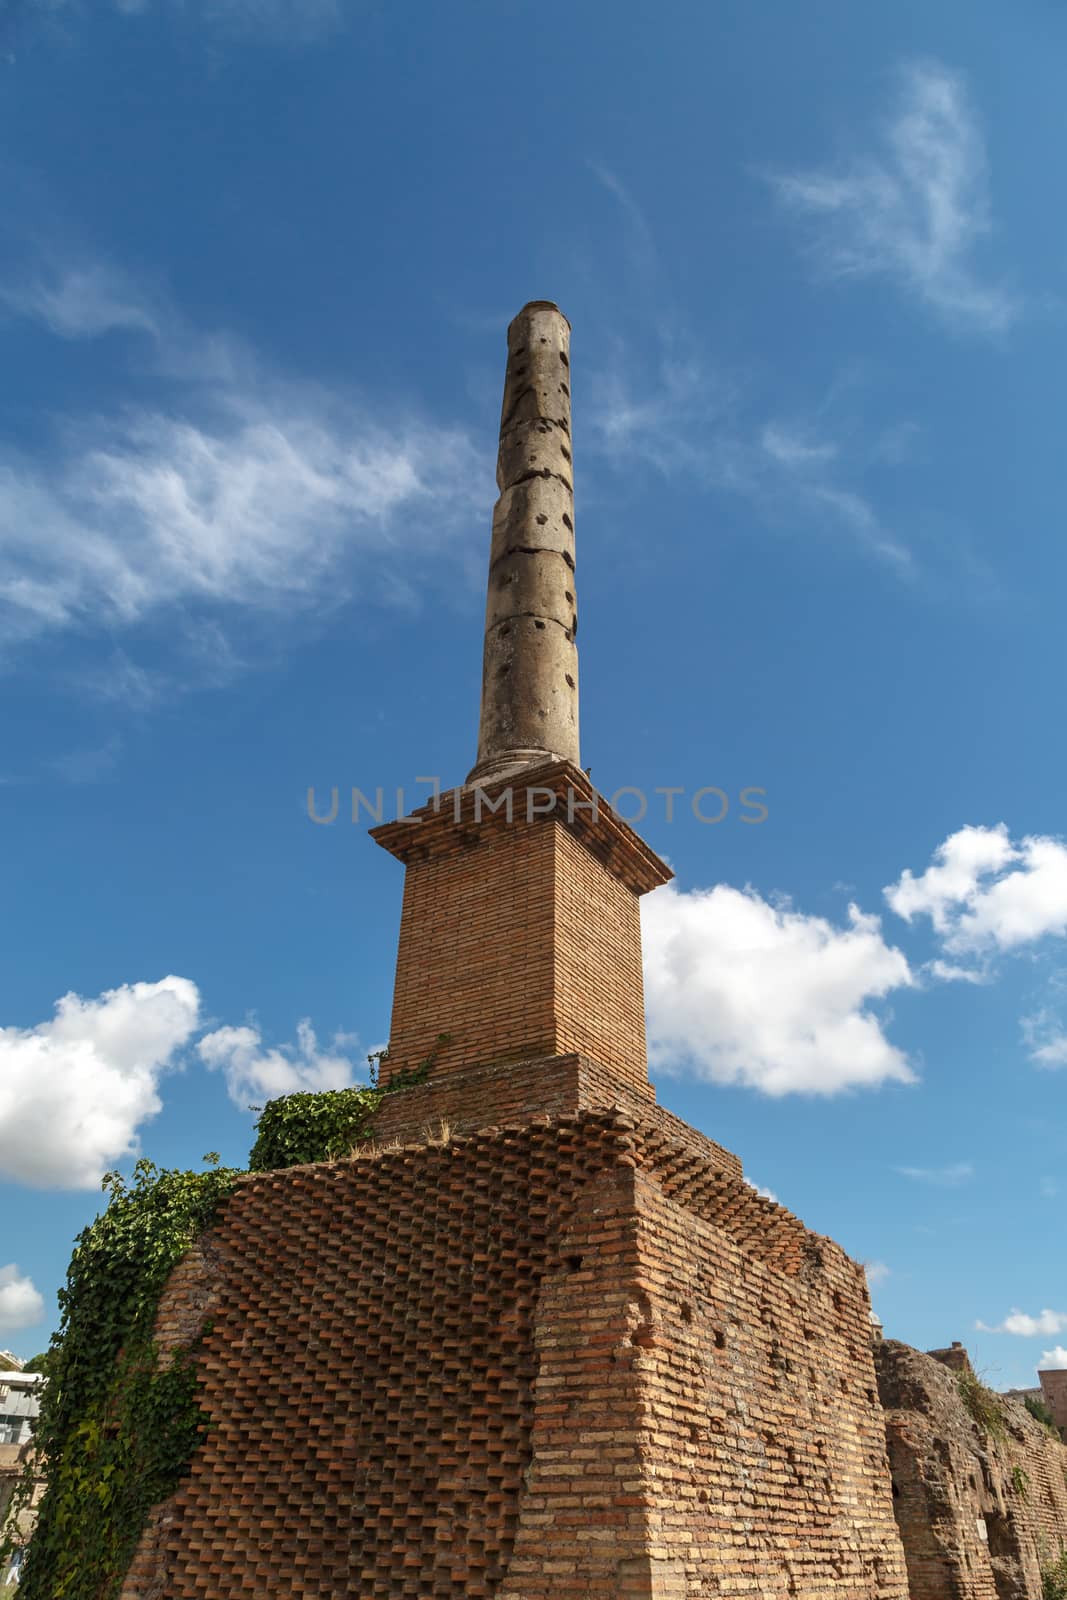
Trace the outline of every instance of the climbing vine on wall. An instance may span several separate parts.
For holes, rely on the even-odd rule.
[[[160,1297],[172,1269],[211,1220],[241,1172],[219,1167],[217,1154],[210,1153],[206,1172],[160,1170],[147,1160],[138,1161],[128,1184],[117,1171],[105,1174],[106,1209],[77,1237],[65,1287],[59,1292],[61,1323],[47,1353],[46,1382],[34,1434],[35,1456],[28,1462],[9,1510],[6,1539],[0,1529],[0,1564],[16,1545],[18,1512],[31,1508],[37,1480],[46,1483],[19,1584],[19,1600],[115,1600],[151,1509],[174,1492],[206,1430],[207,1420],[196,1402],[196,1353],[206,1327],[191,1346],[162,1362],[153,1337]],[[377,1066],[385,1052],[372,1058],[370,1086],[286,1096],[268,1103],[260,1116],[249,1168],[259,1171],[342,1157],[370,1136],[372,1118],[385,1097],[423,1081],[449,1035],[441,1034],[429,1056],[414,1069],[394,1075],[384,1087],[377,1084]]]
[[[295,1093],[267,1103],[258,1120],[256,1141],[249,1157],[250,1171],[263,1171],[344,1157],[358,1144],[369,1137],[372,1119],[386,1096],[425,1081],[440,1047],[451,1040],[448,1034],[440,1034],[433,1050],[416,1068],[394,1074],[385,1086],[378,1086],[376,1064],[380,1057],[371,1057],[371,1085],[314,1093]]]
[[[118,1173],[106,1174],[107,1209],[77,1237],[65,1287],[60,1292],[61,1324],[50,1349],[48,1374],[34,1436],[38,1461],[29,1464],[16,1493],[16,1507],[32,1502],[34,1465],[47,1483],[19,1585],[20,1600],[109,1600],[117,1593],[150,1508],[173,1491],[202,1435],[204,1420],[196,1403],[193,1351],[159,1364],[153,1333],[160,1293],[172,1268],[209,1221],[239,1174],[216,1166],[204,1172],[164,1171],[141,1159],[128,1185]]]

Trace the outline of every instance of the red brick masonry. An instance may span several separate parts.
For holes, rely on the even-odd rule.
[[[594,791],[583,771],[558,761],[523,774],[522,784],[453,791],[433,807],[371,830],[376,841],[406,865],[388,1061],[383,1063],[382,1081],[433,1054],[435,1080],[472,1066],[581,1053],[612,1069],[615,1082],[647,1095],[648,1085],[638,896],[671,878],[671,872],[599,796],[593,816]],[[512,814],[480,810],[482,793],[498,802],[511,798]],[[556,800],[551,814],[527,813],[527,795],[537,807]]]
[[[215,1319],[201,1361],[202,1401],[213,1425],[186,1482],[145,1534],[123,1590],[124,1600],[236,1600],[239,1596],[449,1597],[453,1600],[679,1600],[692,1596],[904,1600],[906,1590],[872,1361],[864,1274],[838,1247],[758,1195],[708,1151],[673,1136],[663,1112],[602,1107],[464,1138],[243,1179],[213,1228],[174,1273],[159,1312],[163,1344],[186,1341],[207,1313]]]

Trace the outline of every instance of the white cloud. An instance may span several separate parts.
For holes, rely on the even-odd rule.
[[[760,445],[767,455],[787,468],[806,468],[833,460],[838,456],[838,446],[829,442],[822,442],[805,434],[803,430],[776,422],[769,422],[764,426],[760,438]]]
[[[160,1111],[159,1079],[197,1027],[199,996],[195,983],[172,975],[158,982],[127,984],[87,1000],[70,993],[57,1002],[55,1019],[30,1028],[0,1027],[0,1175],[29,1184],[67,1188],[91,1188],[98,1184],[105,1168],[136,1150],[139,1125]]]
[[[868,1284],[871,1289],[883,1284],[891,1274],[891,1270],[885,1263],[878,1261],[863,1264]]]
[[[825,438],[808,421],[771,418],[745,426],[736,421],[741,400],[735,386],[687,359],[663,358],[640,384],[618,367],[593,377],[592,445],[620,467],[629,470],[637,461],[670,478],[684,473],[705,485],[753,501],[770,522],[795,527],[800,523],[824,536],[845,537],[904,576],[913,566],[912,553],[883,524],[871,500],[857,487],[842,481],[849,468],[838,441]]]
[[[779,1204],[778,1195],[773,1191],[767,1187],[754,1182],[751,1179],[745,1178],[744,1182],[762,1197],[776,1204]]]
[[[1052,1069],[1067,1067],[1067,1034],[1057,1014],[1046,1007],[1023,1018],[1021,1024],[1024,1039],[1028,1047],[1031,1059],[1040,1066]]]
[[[175,12],[194,24],[211,24],[232,33],[257,33],[286,42],[309,42],[333,30],[343,19],[341,0],[111,0],[112,9],[133,20],[164,10]],[[35,21],[78,10],[76,0],[23,0],[19,10]],[[5,20],[0,15],[0,29]]]
[[[387,418],[325,389],[277,381],[238,345],[190,329],[160,298],[152,306],[112,270],[93,265],[62,271],[45,268],[0,288],[5,303],[67,337],[90,337],[118,327],[147,334],[153,358],[151,404],[132,403],[120,416],[70,425],[40,459],[0,453],[0,646],[52,630],[120,630],[165,610],[182,634],[181,650],[203,658],[204,630],[215,629],[211,660],[183,661],[184,669],[209,673],[217,664],[221,612],[285,613],[342,602],[354,594],[388,604],[411,603],[411,571],[427,582],[465,560],[465,539],[490,499],[490,469],[462,430],[407,417]],[[100,673],[102,690],[145,703],[167,686],[170,675],[128,664],[118,673]],[[174,409],[160,405],[160,383],[172,386]]]
[[[975,256],[978,243],[991,231],[984,141],[961,77],[939,63],[914,63],[903,71],[899,97],[878,155],[849,161],[840,169],[781,174],[771,179],[783,205],[824,227],[814,240],[816,260],[823,269],[840,276],[889,276],[952,324],[994,334],[1005,329],[1019,316],[1020,304],[1002,285],[983,281]]]
[[[59,272],[44,267],[33,273],[28,282],[17,284],[0,282],[0,304],[18,315],[40,321],[58,336],[73,339],[94,338],[115,330],[137,331],[152,334],[160,332],[159,315],[146,304],[140,292],[117,270],[101,263],[91,263]]]
[[[1067,1349],[1062,1346],[1057,1346],[1050,1350],[1043,1352],[1037,1365],[1039,1369],[1067,1369]]]
[[[388,564],[397,542],[422,546],[423,559],[447,553],[446,545],[475,466],[467,441],[457,433],[410,426],[397,434],[353,418],[344,422],[257,405],[250,400],[224,420],[195,422],[149,413],[106,429],[53,467],[0,464],[0,615],[16,635],[90,624],[112,628],[136,623],[158,609],[196,603],[273,609],[298,605],[353,587],[356,558],[364,557],[366,582],[373,560]]]
[[[957,1187],[969,1181],[974,1175],[973,1164],[966,1162],[957,1162],[938,1168],[927,1168],[907,1166],[898,1166],[894,1168],[897,1173],[914,1181],[926,1183],[938,1187]]]
[[[296,1044],[265,1049],[259,1029],[251,1026],[222,1028],[205,1035],[198,1044],[198,1054],[209,1069],[222,1071],[232,1100],[241,1107],[300,1091],[318,1091],[349,1087],[356,1081],[353,1063],[345,1049],[356,1044],[351,1034],[334,1037],[332,1052],[320,1050],[316,1035],[307,1018],[298,1024]]]
[[[849,1089],[916,1080],[905,1054],[890,1043],[869,1003],[913,982],[904,954],[883,942],[879,921],[850,906],[847,928],[796,911],[786,902],[771,905],[751,889],[741,891],[725,885],[685,893],[670,883],[642,900],[642,915],[650,1061],[661,1070],[689,1069],[711,1081],[749,1086],[773,1097],[794,1092],[830,1095]]]
[[[21,1274],[15,1263],[0,1267],[0,1332],[11,1332],[33,1326],[42,1321],[45,1313],[44,1300],[29,1276]]]
[[[886,887],[884,894],[891,909],[910,923],[916,916],[928,916],[950,955],[983,955],[995,950],[1010,950],[1048,935],[1062,936],[1067,930],[1067,846],[1058,838],[1030,835],[1014,845],[1003,822],[995,827],[966,826],[948,837],[935,851],[933,864],[917,877],[906,869],[897,883]]]
[[[1004,1333],[1024,1337],[1056,1335],[1067,1330],[1067,1314],[1044,1309],[1035,1316],[1029,1315],[1014,1307],[1001,1324],[992,1326],[978,1320],[975,1325],[978,1330],[990,1333]]]
[[[924,967],[936,980],[947,982],[964,982],[974,985],[981,985],[989,981],[991,975],[986,969],[965,967],[939,959],[934,959]]]

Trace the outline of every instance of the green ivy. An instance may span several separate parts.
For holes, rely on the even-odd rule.
[[[1042,1592],[1043,1600],[1067,1600],[1067,1552],[1063,1552],[1056,1561],[1042,1570]]]
[[[1007,1440],[1007,1427],[999,1396],[983,1384],[973,1372],[965,1370],[957,1373],[957,1382],[963,1403],[978,1427],[997,1443]]]
[[[161,1291],[173,1267],[207,1225],[238,1175],[234,1170],[161,1171],[145,1159],[137,1163],[128,1186],[117,1172],[105,1175],[108,1206],[77,1238],[65,1288],[59,1294],[61,1321],[48,1353],[48,1376],[35,1429],[36,1460],[29,1464],[14,1496],[12,1513],[31,1504],[35,1470],[46,1483],[19,1586],[20,1600],[110,1600],[117,1594],[151,1507],[173,1492],[203,1434],[205,1420],[196,1403],[193,1351],[184,1351],[162,1365],[152,1336]],[[16,1539],[12,1517],[0,1560],[10,1553]]]
[[[1044,1402],[1035,1396],[1026,1395],[1023,1401],[1025,1408],[1035,1420],[1042,1424],[1055,1438],[1059,1439],[1060,1436],[1052,1413]]]
[[[449,1034],[440,1034],[430,1055],[415,1068],[395,1074],[384,1087],[377,1084],[377,1064],[382,1056],[371,1057],[371,1085],[319,1092],[296,1093],[270,1101],[262,1111],[256,1125],[257,1137],[249,1158],[250,1171],[257,1172],[345,1157],[358,1144],[369,1139],[373,1118],[384,1098],[425,1080],[441,1046],[451,1041]]]
[[[159,1170],[148,1160],[138,1161],[129,1184],[115,1171],[104,1175],[108,1206],[77,1238],[65,1288],[59,1292],[60,1326],[45,1355],[34,1360],[47,1377],[34,1434],[36,1455],[27,1464],[9,1508],[6,1536],[0,1529],[0,1564],[18,1544],[17,1517],[31,1506],[36,1482],[45,1483],[18,1588],[20,1600],[115,1600],[152,1508],[173,1493],[209,1425],[196,1400],[196,1353],[207,1326],[193,1343],[163,1364],[153,1336],[160,1297],[172,1269],[209,1224],[241,1172],[218,1167],[218,1154],[211,1152],[204,1172]],[[433,1051],[420,1065],[378,1086],[377,1067],[385,1052],[373,1058],[369,1087],[291,1095],[267,1103],[260,1116],[249,1168],[260,1171],[342,1157],[369,1137],[372,1117],[386,1096],[424,1081],[447,1034],[440,1034]]]

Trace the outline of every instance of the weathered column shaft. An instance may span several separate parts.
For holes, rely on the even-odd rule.
[[[569,322],[553,303],[540,301],[527,304],[508,328],[508,359],[501,420],[497,475],[500,496],[494,509],[488,587],[478,759],[468,781],[486,781],[556,757],[579,764],[574,515],[570,421]]]

